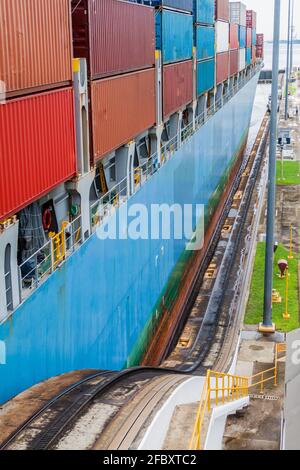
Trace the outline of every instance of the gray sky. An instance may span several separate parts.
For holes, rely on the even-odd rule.
[[[266,39],[269,40],[273,38],[273,24],[274,0],[241,0],[246,4],[248,9],[252,9],[258,12],[258,23],[257,32],[266,34]],[[281,0],[281,38],[286,39],[287,35],[288,13],[288,0]],[[300,38],[300,0],[294,0],[295,7],[294,24],[296,29],[297,37]]]

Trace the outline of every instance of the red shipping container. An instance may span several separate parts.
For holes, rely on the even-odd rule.
[[[231,50],[238,49],[239,47],[239,25],[235,24],[230,24],[230,48]]]
[[[91,79],[95,79],[149,68],[155,66],[155,24],[154,9],[143,5],[115,0],[81,0],[78,5],[78,0],[72,0],[72,5],[74,56],[87,58],[89,66],[89,75]]]
[[[221,21],[229,22],[230,13],[229,4],[229,0],[215,0],[215,7],[216,21],[222,20]]]
[[[256,35],[257,41],[257,46],[263,46],[264,44],[264,34],[260,34],[262,33]]]
[[[257,24],[257,15],[255,11],[251,10],[247,10],[246,13],[246,23],[247,27],[254,29],[256,28]]]
[[[252,30],[251,28],[247,28],[246,43],[246,47],[248,48],[252,46]]]
[[[263,59],[264,59],[264,47],[262,46],[256,46],[256,58]]]
[[[239,49],[230,51],[230,68],[229,66],[230,74],[231,77],[239,72]]]
[[[71,29],[71,13],[69,0],[0,0],[0,80],[5,83],[8,96],[14,96],[48,89],[52,87],[68,84],[72,81],[72,52]]]
[[[155,124],[155,69],[146,70],[100,80],[91,83],[91,109],[92,153],[94,163],[106,154],[127,143],[141,133],[150,128]]]
[[[216,55],[216,83],[219,84],[228,79],[229,75],[229,52],[225,52]]]
[[[163,73],[163,112],[164,118],[166,118],[193,100],[193,63],[190,59],[189,61],[181,62],[164,66]]]
[[[28,97],[15,99],[0,105],[0,173],[1,177],[0,194],[0,220],[13,214],[48,192],[59,184],[73,177],[76,173],[75,133],[74,128],[74,97],[72,88],[67,88],[57,91],[53,91]]]

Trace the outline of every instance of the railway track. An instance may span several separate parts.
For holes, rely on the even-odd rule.
[[[72,444],[76,450],[80,444],[75,424],[79,422],[82,417],[85,422],[85,416],[94,405],[96,414],[102,406],[107,418],[103,424],[105,431],[98,437],[99,421],[90,424],[96,429],[89,432],[90,441],[84,440],[83,446],[91,448],[113,449],[125,447],[134,440],[141,426],[147,419],[152,409],[165,397],[166,393],[186,378],[182,373],[155,368],[139,367],[119,372],[103,371],[89,376],[68,388],[52,399],[25,422],[4,442],[0,446],[0,450],[45,450],[71,448]],[[103,413],[99,416],[103,422]],[[71,435],[74,428],[75,436]],[[115,416],[120,412],[120,416]]]
[[[230,363],[237,339],[240,321],[238,297],[241,292],[251,235],[250,231],[253,226],[256,215],[253,209],[257,204],[257,182],[261,174],[268,134],[268,118],[265,116],[251,154],[242,166],[232,187],[202,266],[193,282],[193,293],[188,300],[177,330],[178,334],[172,338],[172,343],[160,367],[139,367],[120,372],[102,371],[89,376],[73,385],[52,399],[25,422],[0,446],[0,450],[26,449],[31,450],[64,449],[91,449],[122,450],[138,447],[141,430],[146,427],[150,416],[178,385],[192,374],[204,373],[207,368],[225,371]],[[83,428],[85,437],[81,442]]]
[[[181,370],[191,374],[204,374],[208,368],[223,371],[228,369],[237,340],[236,333],[239,333],[241,320],[238,310],[237,300],[239,296],[249,250],[250,232],[256,220],[256,213],[252,210],[257,204],[257,196],[256,192],[258,180],[261,174],[268,137],[268,116],[266,115],[262,123],[254,145],[248,159],[242,167],[227,201],[222,220],[222,226],[217,228],[206,261],[206,269],[199,272],[192,295],[188,300],[183,317],[184,325],[181,329],[176,341],[163,362],[162,366]]]

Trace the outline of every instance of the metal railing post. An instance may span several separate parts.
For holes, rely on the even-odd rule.
[[[207,381],[208,397],[208,410],[210,413],[211,409],[211,372],[209,369],[207,372]]]

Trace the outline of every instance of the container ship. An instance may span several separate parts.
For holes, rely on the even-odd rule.
[[[29,4],[21,0],[0,0],[0,205],[0,403],[4,402],[29,387],[48,378],[78,369],[101,369],[118,370],[140,364],[163,318],[171,313],[178,298],[185,295],[184,278],[201,262],[233,182],[243,160],[259,73],[263,58],[263,36],[256,31],[256,12],[247,10],[243,3],[224,0],[149,0],[142,1],[102,0],[32,0]],[[137,203],[150,210],[152,205],[201,204],[204,208],[205,233],[203,249],[194,252],[187,248],[189,240],[163,237],[134,239],[124,236],[113,238],[99,237],[99,232],[111,218],[133,208]],[[193,230],[200,224],[196,214],[193,218]]]

